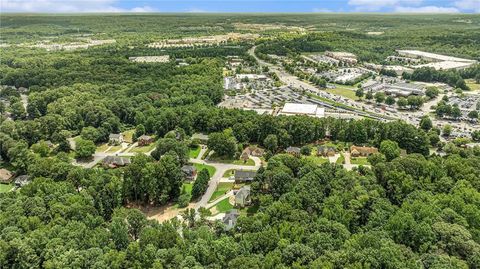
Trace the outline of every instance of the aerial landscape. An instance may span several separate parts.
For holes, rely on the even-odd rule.
[[[330,11],[298,13],[275,9],[268,13],[186,12],[159,12],[151,7],[102,7],[98,14],[89,9],[48,8],[19,1],[2,0],[0,35],[0,268],[299,268],[480,268],[480,14],[480,2],[465,0],[427,12],[413,12],[427,9],[399,7],[400,14],[386,7],[366,13]],[[44,1],[45,5],[63,5],[59,0]]]

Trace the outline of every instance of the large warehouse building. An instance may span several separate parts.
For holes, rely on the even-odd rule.
[[[278,115],[305,115],[309,116],[322,118],[325,117],[325,110],[324,108],[314,104],[310,104],[290,103],[286,103]]]

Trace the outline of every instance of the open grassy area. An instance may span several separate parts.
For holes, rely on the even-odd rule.
[[[248,159],[245,163],[243,160],[241,160],[226,159],[213,155],[215,154],[212,154],[209,159],[210,161],[215,162],[222,163],[239,165],[254,166],[255,164],[255,163],[252,159]]]
[[[206,168],[208,171],[211,178],[215,173],[216,171],[215,167],[209,165],[201,164],[193,164],[194,166],[197,170],[199,173],[202,169]]]
[[[8,192],[9,191],[14,187],[13,184],[0,184],[0,193]]]
[[[187,193],[191,194],[193,185],[193,183],[183,183],[182,187],[182,191],[183,190]]]
[[[135,132],[135,130],[133,129],[131,130],[124,131],[123,133],[122,133],[124,137],[124,141],[128,143],[133,143],[133,138],[132,140],[133,135]]]
[[[212,195],[209,200],[209,202],[213,201],[219,197],[223,195],[232,189],[233,185],[233,183],[227,182],[220,182],[217,186],[216,190],[215,191]]]
[[[345,159],[342,153],[338,159],[337,158],[336,164],[343,164]]]
[[[232,209],[233,209],[233,205],[229,203],[229,198],[226,198],[221,201],[215,206],[218,213],[224,213]]]
[[[328,158],[315,156],[311,155],[313,156],[308,156],[304,158],[308,160],[309,160],[315,163],[316,164],[320,165],[321,164],[330,162]]]
[[[109,153],[113,153],[118,151],[122,149],[122,147],[120,146],[113,146],[106,152]]]
[[[353,157],[350,159],[351,163],[351,164],[364,165],[368,165],[371,163],[369,163],[367,158],[365,157],[361,157],[353,158]]]
[[[108,149],[109,145],[107,143],[103,143],[103,144],[97,146],[96,152],[104,152]]]
[[[195,148],[190,148],[189,151],[189,157],[192,158],[197,158],[200,152],[201,148],[202,147],[198,146]]]
[[[139,153],[145,153],[149,152],[155,148],[156,144],[157,143],[151,143],[150,145],[144,146],[140,146],[134,147],[134,148],[130,150],[130,152]]]
[[[464,81],[466,82],[466,83],[469,88],[473,91],[479,91],[480,89],[480,84],[475,83],[475,80],[473,79],[468,79]]]
[[[334,89],[326,89],[326,91],[333,94],[338,95],[354,100],[358,100],[359,98],[355,95],[355,91],[356,89],[352,87],[341,85],[336,85],[336,88]]]
[[[226,171],[225,172],[222,177],[227,178],[232,177],[230,176],[234,176],[235,170],[236,169],[230,169]]]

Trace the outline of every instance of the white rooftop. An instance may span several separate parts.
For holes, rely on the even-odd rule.
[[[437,62],[420,65],[414,66],[416,68],[425,67],[429,67],[433,68],[437,70],[443,70],[456,69],[460,69],[467,68],[474,64],[473,62],[463,62],[447,61],[443,61],[441,62]]]
[[[319,105],[311,104],[290,103],[286,103],[280,113],[280,114],[285,115],[306,115],[318,117],[324,117],[325,113],[325,109],[323,108],[317,106]]]
[[[406,54],[420,57],[424,57],[433,59],[441,61],[463,62],[470,62],[472,63],[477,61],[473,60],[465,59],[455,57],[437,54],[426,52],[415,50],[397,50],[398,53],[402,55]]]

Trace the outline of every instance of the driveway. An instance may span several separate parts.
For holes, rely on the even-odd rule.
[[[218,184],[222,178],[224,173],[228,170],[232,169],[239,170],[255,170],[255,171],[259,169],[261,165],[261,160],[257,157],[253,157],[249,157],[255,162],[255,166],[250,166],[230,164],[210,162],[208,161],[196,159],[190,159],[191,163],[203,164],[212,166],[216,168],[216,172],[211,178],[207,189],[205,193],[197,203],[196,203],[194,208],[197,210],[201,207],[207,208],[209,199],[215,191]]]

